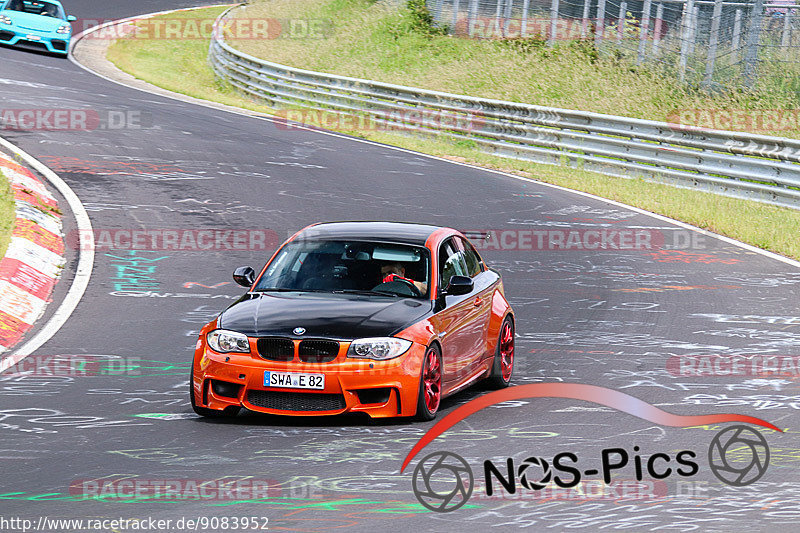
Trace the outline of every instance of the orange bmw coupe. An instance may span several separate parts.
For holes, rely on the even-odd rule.
[[[242,407],[258,412],[288,415],[331,415],[360,411],[372,417],[415,417],[420,420],[434,419],[443,398],[484,379],[495,388],[507,387],[514,368],[514,313],[505,296],[501,276],[487,266],[466,237],[456,230],[428,225],[392,222],[338,222],[311,225],[294,235],[279,248],[259,274],[250,267],[237,268],[232,278],[249,291],[200,331],[192,366],[190,392],[192,407],[201,416],[235,416]]]

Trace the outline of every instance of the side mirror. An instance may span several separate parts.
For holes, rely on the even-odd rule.
[[[253,268],[246,266],[237,268],[233,273],[233,280],[239,285],[246,288],[250,288],[254,284],[256,274]]]
[[[474,287],[474,283],[472,279],[466,276],[455,275],[450,278],[448,286],[445,290],[445,294],[454,296],[467,294],[473,291]]]
[[[67,21],[69,22],[73,22],[77,20],[77,18],[76,17],[72,15],[68,15],[67,17]]]

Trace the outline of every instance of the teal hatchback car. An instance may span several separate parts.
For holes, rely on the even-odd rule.
[[[9,45],[45,51],[66,56],[68,54],[72,30],[70,22],[75,21],[75,17],[66,15],[62,5],[58,0],[0,0],[0,44]]]

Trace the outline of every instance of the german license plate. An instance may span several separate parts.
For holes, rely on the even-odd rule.
[[[324,374],[293,373],[266,371],[264,373],[264,387],[276,387],[306,389],[324,389],[325,378]]]

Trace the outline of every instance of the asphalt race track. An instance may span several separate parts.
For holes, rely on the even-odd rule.
[[[690,428],[666,427],[586,401],[547,398],[522,400],[486,408],[436,438],[400,475],[402,460],[432,423],[372,421],[358,417],[289,419],[248,413],[229,423],[196,418],[189,405],[186,384],[197,330],[241,293],[229,276],[237,265],[262,266],[269,252],[235,251],[97,251],[90,287],[66,325],[32,356],[81,355],[105,368],[142,360],[136,371],[84,376],[0,376],[0,518],[116,518],[195,519],[202,517],[266,517],[271,531],[509,531],[531,526],[539,530],[731,531],[792,530],[800,517],[800,394],[796,368],[783,368],[785,375],[683,376],[668,369],[670,357],[688,355],[797,355],[800,345],[799,268],[610,203],[554,188],[335,135],[278,128],[274,123],[154,96],[110,83],[63,59],[0,47],[0,107],[135,112],[145,127],[87,132],[2,131],[2,135],[52,168],[73,188],[89,212],[95,229],[270,229],[281,239],[307,224],[327,220],[406,220],[472,230],[504,230],[515,239],[525,230],[642,230],[660,246],[648,249],[484,250],[484,259],[501,272],[517,318],[515,385],[543,382],[587,383],[619,390],[673,413],[684,415],[738,413],[760,417],[786,430],[783,434],[760,428],[771,449],[769,468],[757,483],[739,488],[722,483],[709,468],[708,449],[714,435],[729,424]],[[603,449],[626,448],[632,460],[604,490],[597,475],[586,474],[585,497],[517,488],[517,493],[488,499],[482,487],[486,459],[505,469],[507,456],[518,465],[529,456],[550,459],[562,452],[574,452],[582,469],[599,468]],[[247,477],[271,482],[268,499],[83,498],[81,480],[233,480]],[[451,451],[467,459],[478,485],[468,505],[449,513],[433,513],[419,506],[411,487],[416,462],[432,451]],[[643,457],[694,450],[700,470],[695,475],[634,483],[633,446]],[[183,2],[70,1],[69,12],[81,18],[115,18],[188,5]],[[439,418],[486,391],[477,387],[446,400]],[[135,290],[121,273],[130,265],[146,266]],[[752,457],[747,445],[727,457],[743,469]],[[69,273],[59,285],[52,311],[69,284]],[[622,498],[622,481],[634,487]],[[68,250],[74,268],[78,251]]]

